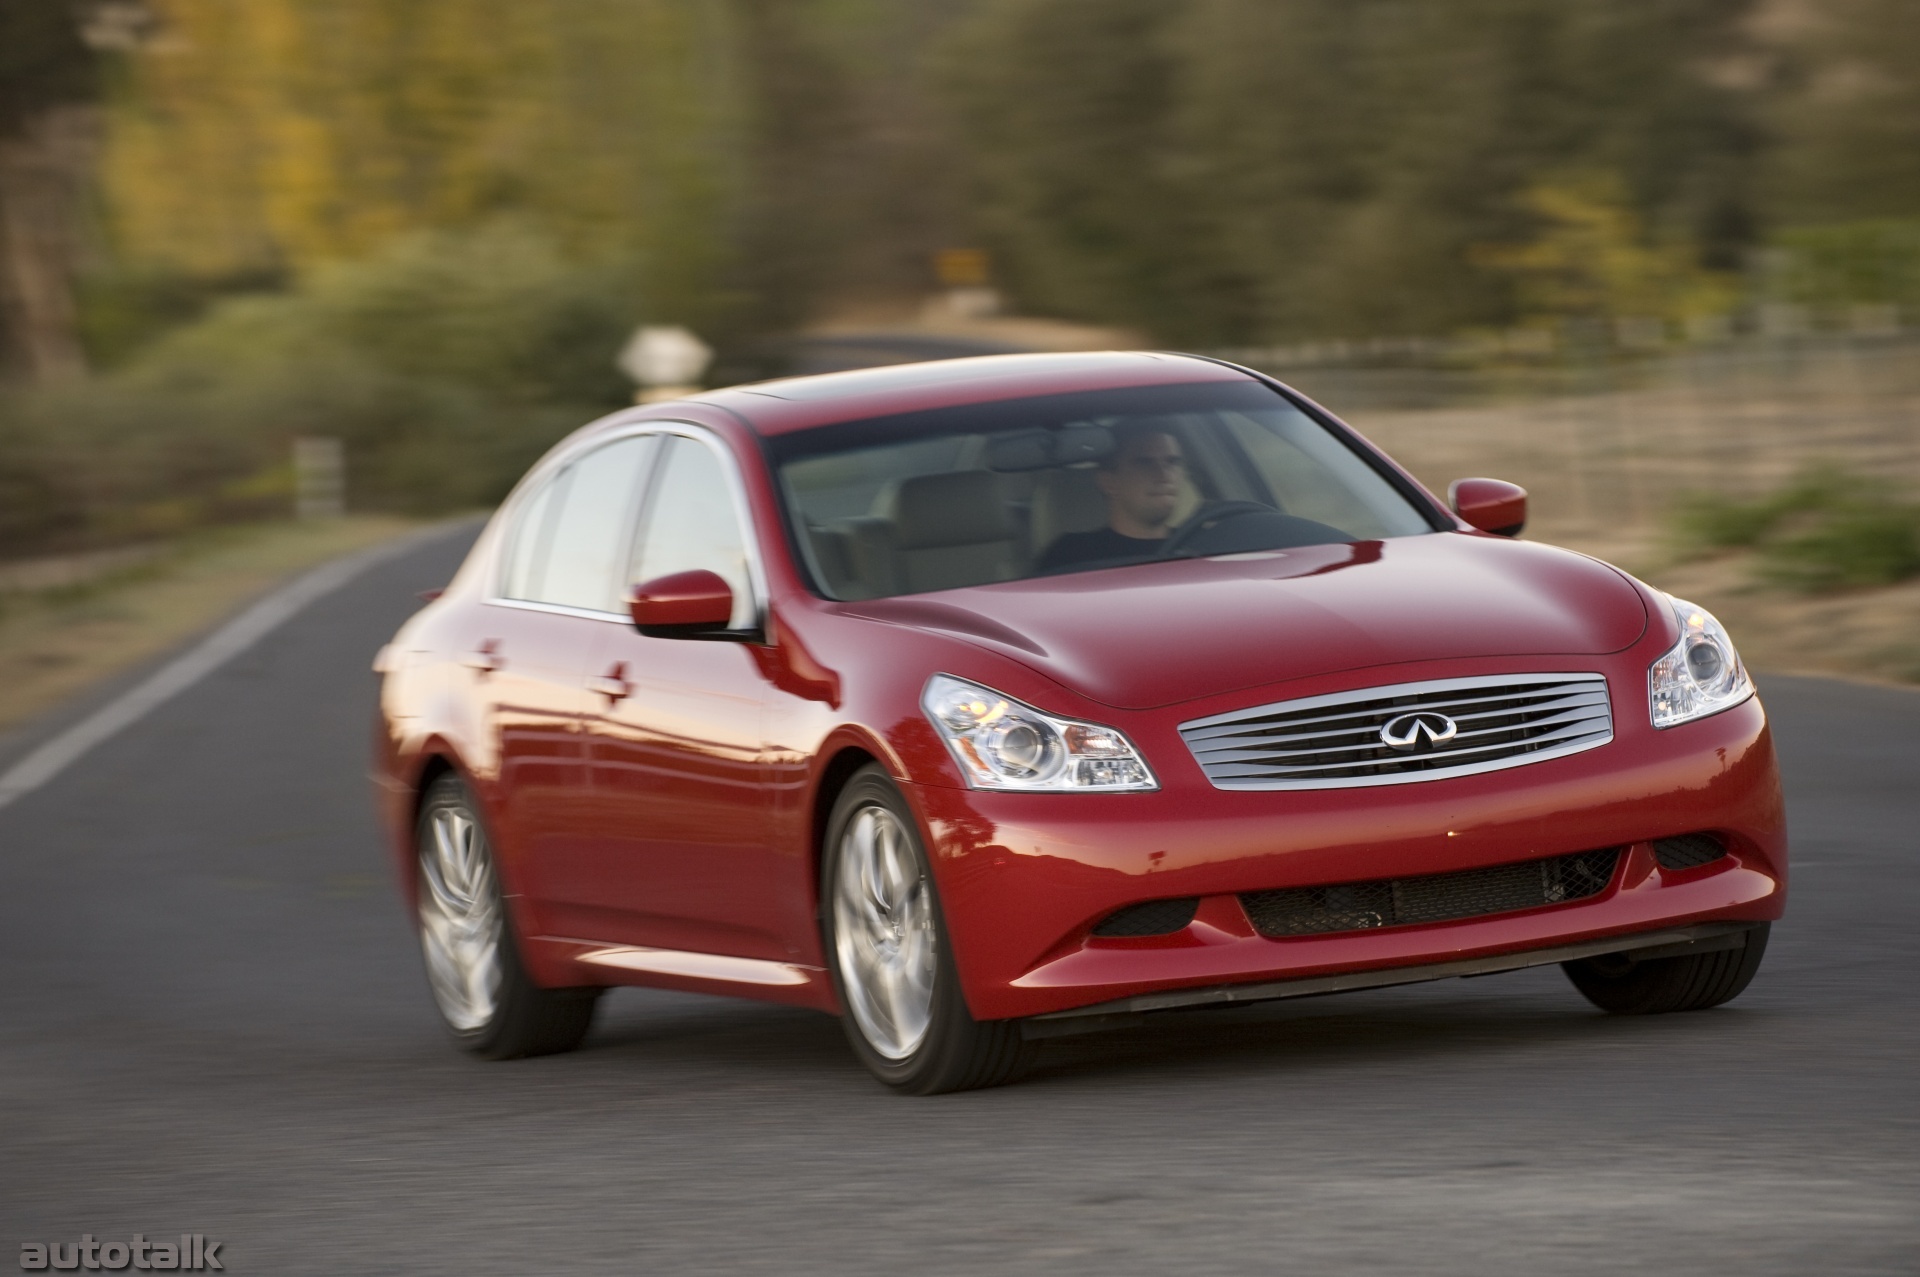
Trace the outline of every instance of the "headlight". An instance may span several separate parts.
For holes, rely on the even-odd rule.
[[[1682,632],[1678,643],[1650,667],[1649,678],[1651,722],[1655,728],[1665,728],[1726,710],[1753,696],[1754,685],[1724,629],[1712,615],[1693,604],[1668,596]]]
[[[923,693],[922,707],[949,747],[972,788],[1057,792],[1126,792],[1158,789],[1152,774],[1124,734],[1104,726],[1051,716],[982,686],[942,674],[931,677]]]

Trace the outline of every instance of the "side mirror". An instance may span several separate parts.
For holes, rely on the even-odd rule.
[[[711,570],[697,569],[658,577],[633,586],[629,594],[629,610],[635,627],[646,636],[664,638],[706,638],[728,630],[733,613],[733,593],[725,580]]]
[[[1450,484],[1449,503],[1460,518],[1478,530],[1509,537],[1519,536],[1526,524],[1528,498],[1525,489],[1513,484],[1491,478],[1463,478]]]

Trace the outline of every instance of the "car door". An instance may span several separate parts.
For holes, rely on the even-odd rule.
[[[626,944],[777,960],[790,958],[776,915],[763,726],[767,686],[745,641],[646,637],[627,626],[606,630],[595,649],[593,685],[598,702],[590,736],[598,830],[596,893],[603,914],[593,935]],[[638,524],[628,576],[633,583],[699,567],[717,572],[734,591],[736,630],[757,627],[762,599],[749,558],[751,539],[732,460],[718,441],[691,428],[664,437],[648,500]]]
[[[521,503],[491,595],[479,610],[472,649],[465,653],[498,766],[495,813],[509,885],[529,898],[524,918],[541,931],[553,931],[552,903],[564,897],[592,835],[591,777],[586,748],[586,719],[595,706],[585,686],[590,656],[603,632],[623,619],[616,609],[626,541],[655,439],[635,436],[592,449],[566,465]]]

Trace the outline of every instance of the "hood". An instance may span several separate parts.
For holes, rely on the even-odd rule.
[[[1384,664],[1488,656],[1590,656],[1619,651],[1639,640],[1649,622],[1640,594],[1622,574],[1593,559],[1553,547],[1471,534],[1440,533],[1388,540],[1149,564],[845,605],[847,613],[966,637],[1027,664],[1087,697],[1118,708],[1145,709],[1292,679]]]

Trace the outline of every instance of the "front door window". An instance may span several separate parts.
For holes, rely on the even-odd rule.
[[[591,937],[623,943],[776,960],[790,959],[772,885],[778,878],[769,831],[763,724],[767,687],[747,642],[644,637],[629,626],[607,626],[594,658],[598,703],[591,748],[598,841],[594,900],[578,902],[593,911]],[[677,435],[668,437],[639,525],[628,577],[635,582],[698,568],[717,572],[735,591],[734,629],[756,625],[759,607],[747,566],[746,529],[724,457],[710,441]]]

